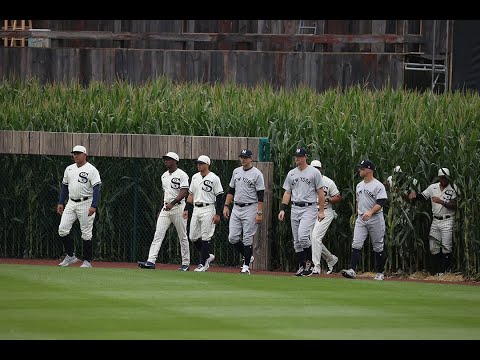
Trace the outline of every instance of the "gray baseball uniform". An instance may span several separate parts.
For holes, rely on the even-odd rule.
[[[317,214],[317,190],[323,186],[322,175],[317,169],[309,164],[303,171],[296,167],[289,171],[283,185],[283,189],[291,193],[292,208],[291,209],[291,225],[295,252],[300,252],[311,246],[310,234],[318,215]]]
[[[441,248],[442,248],[443,253],[452,253],[452,245],[454,225],[455,209],[449,209],[442,205],[431,201],[433,218],[430,230],[429,237],[430,237],[429,244],[430,251],[433,256],[439,253]],[[433,197],[438,197],[447,202],[456,198],[458,191],[455,185],[448,184],[442,192],[439,182],[431,185],[421,193],[426,199],[430,199]]]
[[[187,219],[183,219],[183,210],[185,203],[184,199],[181,202],[176,204],[171,210],[167,210],[163,207],[158,217],[154,237],[149,251],[148,262],[155,263],[160,249],[166,233],[172,222],[176,229],[181,249],[182,265],[190,265],[190,253],[187,232]],[[176,199],[181,189],[188,189],[189,185],[188,181],[190,177],[182,170],[178,168],[173,172],[165,171],[161,178],[165,204],[169,203]]]
[[[372,209],[377,202],[378,199],[387,199],[387,194],[384,185],[376,179],[374,179],[366,184],[364,180],[357,184],[356,189],[358,215],[355,224],[352,248],[355,249],[361,250],[368,235],[370,236],[374,251],[378,253],[382,252],[384,247],[385,220],[383,214],[383,209],[381,209],[373,215],[368,220],[364,221],[362,217],[364,213]]]
[[[193,201],[194,207],[190,224],[190,231],[189,236],[191,241],[194,242],[201,238],[204,241],[209,241],[212,237],[214,233],[216,225],[212,220],[216,213],[215,204],[217,195],[223,194],[223,188],[219,177],[211,171],[203,178],[200,172],[199,172],[193,175],[189,190],[189,194],[193,194]]]
[[[252,245],[254,236],[257,230],[258,226],[255,220],[257,213],[257,206],[258,200],[256,191],[265,190],[264,179],[263,175],[259,169],[254,166],[247,170],[240,166],[234,170],[229,184],[230,188],[235,189],[234,200],[234,205],[229,223],[229,243],[234,244],[240,241],[240,237],[243,231],[243,238],[242,242],[246,246]]]

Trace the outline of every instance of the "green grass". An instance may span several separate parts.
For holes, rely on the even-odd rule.
[[[139,269],[118,269],[96,268],[90,269],[0,264],[0,339],[480,339],[480,287],[445,284],[391,281],[351,280],[340,278],[300,278],[293,276],[252,275],[244,276],[237,274],[213,272],[143,271]]]

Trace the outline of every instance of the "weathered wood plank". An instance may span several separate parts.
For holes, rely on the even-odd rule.
[[[148,151],[150,159],[151,158],[160,158],[164,155],[169,151],[172,151],[178,153],[176,150],[176,146],[175,145],[175,150],[169,150],[169,146],[168,141],[169,136],[161,135],[151,135],[150,142],[150,150]]]
[[[118,154],[113,152],[113,134],[101,134],[100,139],[100,155],[103,156],[118,156]]]
[[[13,143],[14,131],[8,131],[4,130],[1,132],[2,140],[0,143],[1,149],[0,147],[1,153],[3,153],[9,154],[13,153]]]
[[[228,158],[228,148],[229,146],[228,137],[214,137],[210,142],[210,147],[209,156],[213,159],[224,159]]]
[[[386,20],[372,20],[372,30],[373,36],[381,35],[385,34],[386,26]],[[381,42],[379,43],[372,43],[371,48],[372,53],[383,53],[385,50],[385,42]]]
[[[127,134],[114,134],[112,137],[112,154],[116,154],[113,156],[124,157],[131,157],[132,152],[131,145],[131,135]]]
[[[192,147],[191,156],[195,159],[196,159],[201,155],[206,155],[211,158],[211,156],[210,151],[211,153],[210,146],[211,138],[207,136],[193,136],[192,139]]]
[[[85,133],[73,133],[72,136],[72,142],[71,146],[72,148],[76,145],[81,145],[85,147],[87,151],[87,155],[88,153],[90,156],[91,151],[90,146],[90,138],[89,134]]]
[[[238,160],[238,156],[240,153],[242,149],[248,148],[248,138],[244,137],[230,137],[228,140],[228,160]],[[253,151],[255,150],[251,149],[253,153]]]
[[[29,132],[27,131],[16,131],[13,137],[12,149],[11,149],[13,153],[20,154],[28,154],[29,152]]]
[[[62,155],[69,154],[72,150],[73,146],[72,145],[72,134],[70,133],[55,133],[55,155]]]
[[[101,134],[89,134],[89,143],[90,149],[87,149],[87,150],[91,156],[102,156],[101,149]]]
[[[50,132],[44,132],[40,133],[40,147],[39,147],[41,156],[42,155],[56,155],[56,147],[55,143],[56,133]]]
[[[142,158],[146,157],[145,152],[146,148],[144,146],[146,141],[150,142],[150,138],[151,137],[140,134],[131,134],[131,157],[136,158]]]
[[[30,133],[29,140],[29,154],[33,155],[40,154],[40,132],[31,131]]]

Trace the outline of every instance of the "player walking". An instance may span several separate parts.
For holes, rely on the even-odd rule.
[[[229,185],[229,189],[226,197],[223,214],[226,219],[230,219],[229,224],[229,241],[243,257],[243,265],[240,273],[245,274],[250,274],[250,265],[253,260],[253,239],[259,225],[263,218],[263,206],[264,192],[265,188],[263,175],[259,169],[252,165],[252,151],[248,149],[243,149],[239,154],[241,166],[234,169]],[[230,218],[230,205],[233,200],[234,204]],[[240,241],[240,237],[243,233],[242,241]]]
[[[138,262],[139,267],[149,269],[155,269],[155,263],[157,259],[159,251],[167,231],[171,224],[175,226],[181,249],[182,265],[178,270],[189,271],[190,255],[187,233],[187,220],[183,218],[183,210],[185,202],[184,200],[188,194],[189,182],[188,184],[189,177],[183,170],[178,167],[179,156],[173,152],[169,152],[163,156],[164,162],[167,169],[161,177],[162,187],[164,194],[164,204],[157,220],[156,229],[153,240],[151,244],[147,262]]]
[[[66,254],[65,259],[58,265],[66,267],[78,261],[74,253],[74,245],[70,232],[74,222],[78,219],[80,225],[81,235],[83,242],[83,255],[84,261],[80,267],[87,268],[92,267],[93,252],[92,239],[93,226],[100,195],[100,190],[101,180],[99,172],[92,164],[87,161],[87,151],[84,146],[76,145],[71,152],[75,163],[68,166],[65,170],[57,207],[57,213],[62,216],[58,229],[58,233],[62,240]],[[64,203],[68,197],[68,202],[64,208]]]
[[[193,211],[190,226],[190,239],[200,253],[200,262],[194,271],[201,272],[207,271],[211,262],[215,259],[214,254],[210,254],[210,241],[214,233],[216,225],[220,222],[220,216],[222,213],[222,206],[223,188],[220,180],[218,176],[209,170],[211,162],[209,157],[205,155],[201,155],[195,162],[197,166],[198,172],[193,175],[189,190],[186,207],[183,213],[184,219],[188,219],[188,212],[193,206]]]
[[[442,276],[446,272],[450,271],[452,246],[455,213],[457,205],[457,200],[458,188],[453,183],[453,187],[449,180],[450,172],[448,168],[442,168],[438,170],[438,182],[432,184],[425,190],[421,193],[411,192],[408,197],[412,200],[418,200],[422,201],[431,200],[433,218],[429,235],[429,248],[431,253],[436,259],[437,275]]]
[[[327,263],[328,269],[327,274],[331,274],[335,265],[338,261],[338,257],[332,254],[323,243],[323,239],[330,225],[335,217],[335,213],[331,205],[338,203],[342,198],[338,189],[334,181],[322,173],[323,188],[325,203],[324,209],[325,213],[325,218],[321,221],[316,221],[311,235],[312,245],[312,260],[314,265],[313,274],[321,274],[321,268],[320,263],[322,257]],[[310,165],[322,172],[322,163],[318,160],[313,160]]]
[[[321,173],[312,166],[308,165],[306,161],[307,157],[307,151],[303,148],[298,148],[295,153],[295,162],[297,166],[293,169],[289,171],[283,185],[285,191],[283,195],[281,209],[278,215],[279,221],[284,221],[285,215],[285,211],[292,200],[291,217],[291,227],[293,238],[293,243],[299,266],[296,276],[308,276],[312,275],[313,268],[312,259],[312,246],[310,235],[316,220],[321,221],[325,218],[324,206],[325,207],[322,177]]]
[[[356,187],[357,209],[357,218],[355,223],[354,234],[352,245],[351,268],[347,270],[342,270],[342,275],[347,278],[356,278],[356,269],[360,258],[362,246],[369,234],[375,254],[376,272],[375,280],[384,280],[384,248],[385,220],[383,216],[383,208],[387,199],[387,194],[384,185],[374,177],[373,173],[376,169],[374,163],[369,160],[363,160],[358,166],[360,175],[363,179]]]

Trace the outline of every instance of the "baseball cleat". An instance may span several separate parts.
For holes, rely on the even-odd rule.
[[[295,275],[296,276],[303,276],[304,268],[303,266],[300,266]]]
[[[194,269],[195,272],[205,272],[206,270],[204,265],[200,264],[199,264],[197,268]]]
[[[182,271],[189,271],[189,266],[187,265],[183,265],[177,270]]]
[[[67,254],[62,262],[57,265],[65,267],[75,263],[79,261],[79,259],[74,256],[76,255],[70,256]]]
[[[327,274],[331,274],[335,265],[338,261],[338,257],[337,257],[334,255],[332,255],[332,260],[327,262],[328,268]]]
[[[241,274],[250,274],[249,266],[243,265],[241,270],[240,273]]]
[[[384,280],[384,274],[382,273],[377,273],[375,277],[374,276],[374,280],[376,280],[380,281]]]
[[[208,270],[209,267],[211,262],[213,262],[215,258],[214,254],[209,254],[209,258],[206,259],[204,267],[205,267],[205,270],[202,271],[204,271]]]
[[[315,266],[312,272],[312,275],[319,275],[321,274],[321,270],[320,268]]]
[[[138,262],[138,266],[141,268],[148,269],[155,269],[155,264],[152,262],[147,261],[145,262]]]
[[[254,256],[252,255],[251,254],[250,263],[249,261],[249,266],[252,266],[252,264],[254,260]],[[245,257],[242,257],[242,267],[245,261]]]
[[[356,274],[354,270],[350,268],[351,269],[345,270],[344,268],[341,272],[342,275],[347,278],[354,279],[356,278]]]
[[[84,261],[80,267],[83,268],[91,268],[93,267],[91,263],[89,261],[85,260]]]

